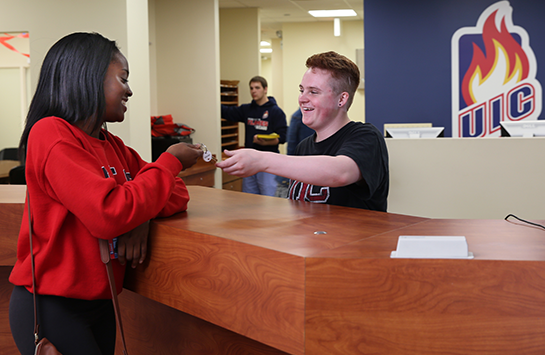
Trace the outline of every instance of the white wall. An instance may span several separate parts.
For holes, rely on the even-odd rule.
[[[388,212],[435,218],[501,219],[511,213],[525,219],[545,219],[545,138],[507,138],[449,138],[427,139],[386,139],[390,160],[390,192],[388,200]]]
[[[282,40],[278,38],[274,38],[270,40],[273,51],[271,56],[270,65],[270,73],[267,74],[267,79],[271,81],[269,85],[273,89],[268,93],[274,96],[279,106],[284,109],[284,96],[283,55]],[[288,123],[289,125],[289,120],[290,114],[286,112]]]
[[[220,71],[222,80],[239,80],[239,103],[249,103],[252,99],[249,90],[249,80],[260,73],[260,55],[259,51],[260,33],[259,10],[256,8],[245,8],[241,9],[220,9]]]
[[[148,14],[149,18],[148,22],[149,26],[149,45],[150,77],[150,107],[151,115],[156,116],[160,115],[158,108],[157,97],[157,52],[156,23],[155,0],[148,0]]]
[[[7,33],[2,31],[1,37],[16,36],[7,42],[7,44],[13,46],[16,51],[9,49],[4,46],[0,46],[0,121],[2,125],[0,132],[0,149],[12,147],[17,147],[19,143],[19,135],[13,132],[20,133],[26,115],[28,104],[30,78],[29,73],[29,59],[24,54],[29,54],[29,39],[17,36],[21,33]]]
[[[0,68],[0,123],[2,127],[0,131],[0,150],[6,148],[18,148],[20,136],[22,129],[23,114],[21,108],[21,102],[22,98],[21,91],[21,70],[27,71],[26,69],[12,68]]]
[[[239,80],[239,104],[248,103],[252,100],[249,89],[249,80],[253,77],[260,74],[260,69],[261,65],[259,49],[260,37],[260,29],[259,8],[246,8],[236,9],[221,9],[219,26],[220,34],[220,74],[221,80]],[[244,146],[245,125],[239,122],[239,145]]]
[[[126,143],[137,150],[144,160],[151,161],[151,141],[150,114],[151,110],[150,95],[150,67],[149,46],[148,13],[148,4],[147,0],[126,0],[127,20],[127,48],[124,52],[130,64],[130,85],[133,92],[133,96],[128,103],[128,111],[130,115],[122,125],[110,125],[112,132],[124,137]]]
[[[271,78],[273,73],[272,68],[272,62],[270,58],[266,58],[261,60],[261,69],[259,75],[264,77],[267,79],[268,85],[268,96],[273,95],[274,97],[274,85],[272,81],[268,78]]]
[[[271,38],[262,38],[262,40],[270,42],[272,47],[263,47],[266,48],[270,48],[274,51],[266,56],[268,57],[262,57],[261,62],[261,67],[259,75],[263,76],[268,81],[268,96],[273,96],[280,108],[283,108],[283,59],[283,54],[281,42],[281,39],[277,38],[269,39]]]

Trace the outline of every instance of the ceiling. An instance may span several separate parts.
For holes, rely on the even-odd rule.
[[[315,18],[308,14],[309,9],[310,10],[352,9],[357,13],[357,17],[350,18],[353,19],[363,20],[363,0],[218,0],[220,9],[225,8],[259,8],[262,39],[276,38],[276,32],[282,29],[282,23],[291,22],[332,21],[332,18]]]

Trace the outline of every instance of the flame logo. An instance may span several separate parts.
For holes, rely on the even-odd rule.
[[[452,58],[452,127],[453,137],[496,137],[500,135],[501,122],[506,121],[536,120],[542,112],[542,86],[536,78],[537,64],[535,56],[530,45],[529,35],[524,28],[513,24],[512,15],[513,10],[508,1],[502,0],[491,5],[482,12],[475,26],[459,28],[453,35],[451,40]]]
[[[496,10],[487,19],[484,25],[482,36],[486,53],[485,55],[477,44],[473,42],[473,58],[469,68],[465,75],[461,85],[463,98],[467,106],[484,100],[490,97],[490,93],[494,94],[502,91],[509,87],[513,87],[516,83],[520,82],[528,77],[529,69],[529,63],[527,55],[520,45],[508,31],[505,22],[505,18],[501,18],[501,29],[499,32],[496,26],[496,18],[498,11]]]

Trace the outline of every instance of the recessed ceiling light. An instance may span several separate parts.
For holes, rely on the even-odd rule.
[[[260,53],[272,53],[273,49],[272,51],[272,48],[261,48],[260,51]]]
[[[262,46],[271,46],[271,43],[270,43],[266,41],[261,41],[260,44]]]
[[[354,10],[350,9],[341,9],[337,10],[312,10],[307,12],[312,15],[314,17],[348,17],[357,16],[357,14]]]
[[[339,37],[341,35],[341,31],[340,20],[339,18],[334,18],[334,35],[335,37]]]

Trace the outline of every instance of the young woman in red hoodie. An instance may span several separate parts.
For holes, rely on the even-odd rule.
[[[133,95],[128,83],[129,70],[127,61],[115,43],[96,33],[73,33],[59,40],[48,52],[43,63],[37,88],[31,104],[20,143],[20,152],[26,167],[26,180],[31,202],[32,232],[37,285],[40,337],[47,337],[62,354],[114,355],[116,327],[107,274],[100,257],[98,239],[116,240],[119,258],[113,262],[117,290],[121,292],[126,261],[134,268],[146,258],[149,219],[176,214],[186,210],[189,197],[185,184],[177,175],[181,170],[192,166],[203,153],[198,146],[181,143],[172,146],[153,163],[147,163],[120,139],[106,130],[105,122],[123,122],[127,100]],[[10,302],[9,317],[13,336],[22,355],[34,354],[34,327],[28,215],[26,206],[18,241],[17,260],[9,279],[15,285]]]

